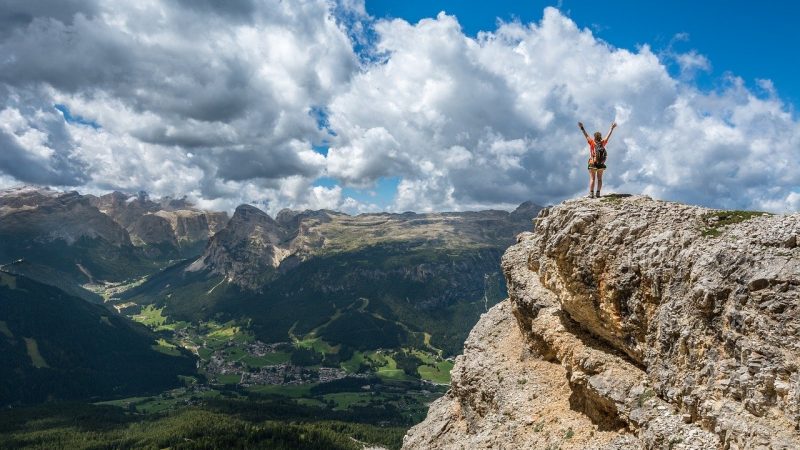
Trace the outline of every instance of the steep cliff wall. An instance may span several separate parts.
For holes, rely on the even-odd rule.
[[[535,233],[523,233],[502,259],[510,297],[484,315],[467,340],[463,355],[457,358],[450,391],[432,405],[426,420],[408,432],[404,448],[588,448],[619,449],[800,448],[800,294],[800,251],[797,247],[800,217],[722,212],[635,196],[572,200],[539,213]]]
[[[148,251],[151,257],[166,256],[195,256],[202,251],[210,237],[225,226],[228,220],[227,213],[200,210],[184,199],[163,198],[158,201],[154,201],[143,195],[133,196],[116,191],[98,197],[90,195],[83,196],[94,206],[129,232],[133,244],[139,247],[156,246]],[[165,251],[174,255],[162,255]]]

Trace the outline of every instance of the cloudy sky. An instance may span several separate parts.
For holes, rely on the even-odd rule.
[[[605,132],[613,120],[620,124],[610,144],[604,192],[644,193],[658,198],[719,207],[791,212],[800,209],[800,125],[793,105],[794,91],[782,92],[779,78],[787,73],[743,56],[742,71],[715,69],[715,50],[723,61],[736,51],[696,48],[690,34],[677,23],[656,38],[647,34],[646,9],[625,36],[613,32],[625,26],[617,16],[582,17],[563,2],[556,8],[527,2],[518,15],[513,9],[469,11],[430,7],[393,11],[389,2],[349,0],[145,0],[134,2],[103,0],[4,0],[0,5],[0,187],[34,183],[92,193],[147,190],[152,195],[187,195],[204,207],[227,210],[242,202],[254,203],[272,213],[282,208],[332,208],[346,211],[508,209],[528,199],[544,205],[585,193],[587,148],[576,123]]]

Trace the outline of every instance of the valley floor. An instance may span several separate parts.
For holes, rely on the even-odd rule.
[[[357,350],[330,344],[310,333],[299,337],[290,332],[290,342],[263,343],[247,330],[247,323],[207,321],[194,323],[170,320],[162,308],[130,302],[112,303],[116,311],[152,329],[159,337],[152,348],[168,355],[188,351],[198,356],[198,376],[182,378],[185,386],[152,395],[104,400],[93,403],[52,403],[37,407],[19,407],[0,412],[0,448],[194,448],[207,446],[285,448],[362,448],[366,445],[392,449],[401,447],[402,437],[408,428],[424,419],[428,406],[445,392],[453,363],[433,347],[374,350]],[[100,295],[119,292],[118,286],[108,286],[108,292],[96,287]]]

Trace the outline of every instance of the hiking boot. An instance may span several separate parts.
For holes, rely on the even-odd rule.
[[[595,194],[595,198],[600,198],[601,196],[600,191],[597,191]]]
[[[594,198],[594,194],[590,191],[587,197],[588,198]]]

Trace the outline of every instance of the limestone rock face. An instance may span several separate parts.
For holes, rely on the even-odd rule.
[[[533,233],[522,233],[502,259],[510,298],[487,313],[474,329],[454,368],[450,392],[432,405],[426,420],[409,431],[404,448],[637,448],[692,449],[800,448],[800,316],[800,251],[797,247],[800,214],[785,216],[758,215],[724,226],[717,211],[634,196],[573,200],[540,212]]]
[[[131,196],[117,191],[97,197],[92,195],[86,195],[91,204],[110,217],[120,225],[126,229],[136,222],[139,217],[150,212],[157,206],[154,202],[150,202],[146,199]]]
[[[192,209],[186,209],[184,210],[161,210],[157,211],[153,214],[166,220],[169,224],[175,240],[180,244],[190,244],[198,242],[205,242],[218,231],[222,229],[227,224],[228,218],[227,213],[223,212],[203,211]]]
[[[227,213],[200,210],[184,199],[175,199],[167,197],[155,202],[143,194],[133,196],[116,191],[99,197],[86,196],[94,206],[110,217],[129,232],[133,243],[138,246],[159,246],[163,249],[171,248],[180,253],[188,253],[196,255],[203,248],[210,237],[226,225],[228,218]]]
[[[29,239],[44,243],[61,240],[71,244],[84,237],[92,239],[99,238],[113,245],[120,246],[130,246],[130,238],[126,231],[92,205],[90,201],[76,192],[62,192],[28,186],[0,191],[0,231],[5,236],[14,236],[17,241]]]
[[[154,214],[146,214],[139,217],[130,227],[130,231],[134,238],[134,243],[139,242],[143,244],[164,244],[176,247],[178,244],[169,221],[161,216]]]
[[[195,271],[208,268],[213,273],[224,275],[231,281],[248,288],[253,288],[264,282],[290,253],[286,247],[287,232],[274,220],[269,215],[255,207],[248,205],[239,205],[226,227],[213,236],[201,257],[186,270]]]

